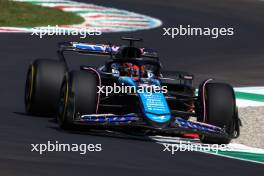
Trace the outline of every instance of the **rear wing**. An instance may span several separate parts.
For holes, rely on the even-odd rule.
[[[59,48],[58,53],[63,57],[65,51],[71,51],[83,54],[98,55],[107,55],[112,56],[116,54],[120,48],[121,46],[112,45],[106,44],[94,44],[88,43],[70,42],[61,42],[63,43],[59,43]],[[142,57],[153,58],[157,60],[158,60],[158,56],[157,52],[151,49],[142,48],[138,48],[140,49],[142,53],[141,54]]]
[[[87,43],[69,42],[62,42],[64,43],[59,43],[59,51],[63,52],[66,51],[72,51],[81,53],[86,54],[91,54],[106,55],[110,55],[116,52],[120,48],[117,46],[113,46],[101,44],[93,44]]]

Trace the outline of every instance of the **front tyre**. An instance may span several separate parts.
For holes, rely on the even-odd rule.
[[[231,139],[234,134],[235,130],[235,121],[238,117],[237,118],[237,113],[235,97],[234,90],[230,85],[223,83],[209,82],[201,85],[199,89],[199,98],[202,105],[202,114],[198,117],[198,121],[204,122],[210,124],[223,128],[224,128],[229,137],[211,137],[203,135],[200,138],[201,142],[206,143],[226,144],[230,143]]]
[[[76,115],[91,114],[95,114],[97,110],[98,105],[97,86],[99,82],[97,75],[93,72],[87,71],[81,70],[83,71],[74,71],[70,72],[70,74],[66,76],[63,82],[61,89],[61,93],[59,106],[58,119],[59,124],[62,129],[70,129],[74,126],[74,122]]]

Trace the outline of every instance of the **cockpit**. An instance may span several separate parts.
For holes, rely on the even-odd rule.
[[[111,67],[111,71],[113,76],[118,76],[116,77],[123,76],[135,77],[148,78],[155,78],[159,76],[158,69],[157,65],[147,64],[140,65],[132,62],[122,62],[124,63],[118,62],[113,62],[110,67]]]
[[[143,51],[144,53],[143,49],[131,46],[122,46],[124,47],[120,47],[116,54],[114,55],[113,59],[106,64],[106,68],[107,72],[111,72],[113,76],[119,77],[120,76],[138,77],[143,78],[156,78],[159,76],[160,66],[160,62],[157,62],[156,60],[144,58]]]

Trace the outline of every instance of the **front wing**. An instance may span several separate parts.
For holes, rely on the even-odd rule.
[[[204,123],[187,120],[184,119],[180,117],[174,117],[172,122],[166,127],[164,128],[160,128],[154,127],[150,125],[143,121],[142,120],[138,114],[132,113],[130,114],[119,115],[115,114],[96,114],[84,115],[80,115],[75,119],[74,123],[78,125],[102,126],[109,126],[114,127],[112,126],[135,127],[139,127],[143,129],[150,130],[160,133],[175,134],[183,134],[190,133],[194,134],[211,136],[218,137],[228,137],[228,135],[223,128],[222,128],[212,125]]]

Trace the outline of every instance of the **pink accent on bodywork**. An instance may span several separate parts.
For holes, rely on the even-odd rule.
[[[203,122],[206,122],[207,118],[206,108],[205,93],[205,87],[207,83],[213,80],[214,79],[209,79],[205,81],[202,88],[203,93],[202,91],[203,101]]]
[[[101,79],[100,75],[96,69],[89,67],[85,67],[86,70],[89,70],[95,72],[98,78],[99,82],[99,86],[101,87]],[[97,92],[98,95],[97,98],[96,113],[97,114],[99,107],[100,96],[100,92]]]

